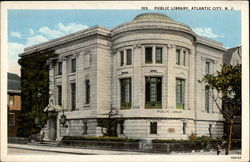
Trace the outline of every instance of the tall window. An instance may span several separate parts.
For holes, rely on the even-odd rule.
[[[176,79],[176,108],[180,109],[184,109],[184,105],[185,93],[185,80],[183,79]]]
[[[210,113],[209,112],[210,107],[209,109],[210,106],[209,101],[209,97],[210,89],[207,87],[205,87],[205,108],[206,112]]]
[[[87,80],[85,82],[85,104],[89,104],[90,102],[90,82],[91,81]]]
[[[62,62],[58,62],[57,71],[57,75],[62,75]]]
[[[57,90],[58,97],[58,105],[62,106],[62,86],[60,85],[58,86],[57,87],[58,92]]]
[[[72,58],[74,59],[71,59],[71,70],[72,74],[74,72],[76,72],[76,58]]]
[[[76,108],[76,87],[75,83],[72,83],[71,86],[71,110],[75,110]]]
[[[162,63],[162,48],[161,47],[157,47],[156,50],[156,56],[155,54],[156,59],[156,63]]]
[[[206,61],[205,66],[205,72],[206,74],[210,74],[210,62]]]
[[[179,65],[180,65],[180,56],[181,58],[180,54],[181,54],[179,49],[176,49],[176,64]]]
[[[184,67],[186,63],[186,51],[183,51],[182,64]]]
[[[127,57],[127,65],[131,65],[132,63],[132,50],[131,49],[127,49],[126,51]]]
[[[209,129],[208,127],[209,131],[208,129],[209,133],[209,136],[212,137],[212,124],[209,124]]]
[[[176,64],[178,65],[185,66],[186,62],[186,53],[184,50],[182,53],[180,49],[176,49]]]
[[[83,122],[83,134],[87,134],[88,126],[87,127],[87,122]]]
[[[152,47],[146,47],[145,50],[145,63],[151,64],[153,62],[152,59]]]
[[[120,51],[120,65],[123,66],[124,64],[124,51]]]
[[[184,134],[186,134],[186,131],[187,123],[184,122],[183,125],[183,129],[182,127],[183,133]]]
[[[14,126],[15,124],[15,114],[13,113],[9,113],[8,118],[8,125],[10,126]]]
[[[120,80],[121,90],[121,107],[122,109],[126,109],[127,107],[127,109],[131,107],[131,78],[125,78],[127,79],[122,79]]]
[[[14,95],[9,95],[9,105],[14,105]]]
[[[150,134],[157,134],[157,122],[150,122]]]
[[[145,85],[145,93],[146,91],[145,98],[146,103],[145,104],[145,108],[161,108],[162,96],[162,78],[160,77],[146,77],[145,80],[146,84]]]

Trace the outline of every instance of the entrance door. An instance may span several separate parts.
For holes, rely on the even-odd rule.
[[[50,117],[49,120],[49,139],[52,140],[56,140],[56,128],[57,124],[56,121],[57,123],[56,117]]]

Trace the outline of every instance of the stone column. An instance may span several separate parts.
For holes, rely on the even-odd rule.
[[[140,108],[141,106],[141,98],[142,80],[143,78],[141,77],[142,69],[141,70],[142,61],[141,57],[142,55],[141,50],[141,46],[139,45],[135,45],[133,49],[133,72],[132,91],[133,89],[132,96],[133,94],[132,98],[133,108]]]
[[[63,58],[62,69],[63,67],[62,71],[63,69],[62,76],[62,103],[63,101],[62,106],[64,109],[65,110],[69,110],[68,103],[68,96],[67,98],[68,92],[68,78],[67,59],[65,58]]]
[[[189,82],[188,89],[189,87],[188,97],[189,95],[188,102],[188,109],[190,110],[194,110],[195,94],[195,85],[197,81],[195,79],[195,66],[194,62],[196,61],[195,58],[195,51],[196,50],[192,49],[187,52],[186,51],[186,55],[188,62],[187,60],[188,66],[188,70]]]
[[[60,116],[61,116],[59,112],[56,118],[57,124],[56,128],[57,126],[56,133],[57,131],[56,136],[56,140],[59,141],[61,140],[61,133],[60,120]]]
[[[111,76],[112,74],[112,79],[111,83],[112,83],[111,89],[112,87],[112,95],[111,93],[112,99],[112,106],[116,108],[119,107],[118,101],[117,100],[118,98],[117,93],[117,89],[120,87],[117,87],[117,69],[120,64],[119,60],[120,54],[117,50],[114,50],[112,54],[112,71]]]
[[[156,58],[155,60],[156,54],[156,48],[157,47],[153,46],[152,53],[152,63],[155,64],[156,62]]]
[[[202,112],[206,112],[205,105],[205,88],[204,84],[200,84],[201,89],[200,90],[199,92],[199,88],[198,91],[197,96],[198,100],[198,103],[200,99],[200,106],[198,106],[198,110],[200,107],[200,111]],[[200,74],[201,74],[199,79],[202,79],[204,77],[205,73],[206,62],[206,58],[204,57],[202,57],[201,60],[201,70]],[[200,93],[200,96],[199,94]]]
[[[162,49],[162,62],[165,68],[164,67],[165,71],[164,69],[164,75],[162,79],[162,108],[165,109],[166,109],[168,105],[168,100],[167,102],[168,96],[168,86],[167,88],[168,84],[168,60],[169,62],[168,57],[168,47],[166,46],[165,45]]]
[[[168,57],[167,68],[168,66],[167,73],[167,90],[168,88],[167,97],[167,108],[175,108],[176,106],[176,102],[175,93],[176,95],[175,89],[175,85],[176,85],[175,81],[176,77],[175,76],[175,72],[174,67],[176,62],[175,57],[176,59],[176,47],[172,45],[170,45],[168,49]]]

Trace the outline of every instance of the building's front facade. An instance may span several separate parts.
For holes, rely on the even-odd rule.
[[[220,68],[225,50],[222,44],[196,35],[187,25],[176,22],[162,14],[148,13],[139,15],[132,21],[118,26],[112,29],[97,26],[54,40],[25,49],[23,57],[34,51],[53,49],[58,56],[51,61],[50,80],[51,105],[61,105],[67,118],[67,127],[61,127],[59,120],[63,112],[59,109],[56,118],[49,119],[47,126],[49,139],[59,139],[64,136],[103,136],[101,129],[97,124],[97,119],[110,117],[124,119],[123,125],[118,125],[118,136],[131,138],[166,139],[185,139],[192,133],[202,136],[223,137],[223,117],[208,95],[213,92],[197,82],[207,73],[213,73]]]
[[[17,129],[18,119],[20,115],[21,111],[21,95],[20,82],[20,78],[17,74],[9,73],[8,74],[8,103],[7,107],[8,109],[8,137],[13,137],[17,136]]]

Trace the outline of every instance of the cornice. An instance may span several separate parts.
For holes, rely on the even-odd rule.
[[[100,26],[94,26],[81,31],[70,34],[62,37],[45,42],[40,44],[29,47],[24,49],[24,53],[20,54],[19,56],[21,57],[29,54],[34,52],[56,47],[64,44],[67,43],[78,40],[82,38],[84,38],[96,35],[102,35],[108,37],[110,37],[110,29]]]

